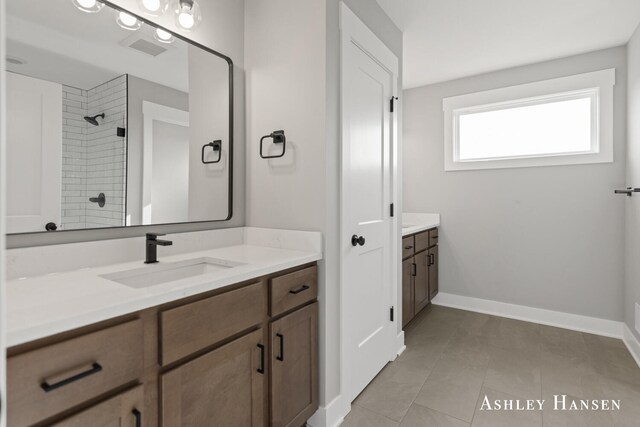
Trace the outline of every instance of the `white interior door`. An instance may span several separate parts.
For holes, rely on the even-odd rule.
[[[143,160],[141,206],[143,225],[178,222],[184,222],[188,220],[189,135],[190,117],[189,112],[146,101],[143,101]],[[127,225],[131,225],[131,218],[127,217]],[[178,194],[182,195],[174,199]]]
[[[390,317],[390,309],[394,305],[396,284],[393,275],[393,223],[390,212],[392,192],[392,127],[390,103],[394,88],[394,73],[362,46],[357,39],[347,37],[342,46],[342,217],[341,235],[342,241],[342,306],[343,359],[348,397],[353,400],[393,357],[394,351],[396,324]]]
[[[7,158],[12,160],[7,165],[7,232],[11,233],[45,231],[45,225],[50,222],[60,225],[61,217],[61,161],[62,139],[62,85],[12,73],[6,73],[7,85]]]

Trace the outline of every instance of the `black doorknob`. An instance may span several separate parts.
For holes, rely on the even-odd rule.
[[[354,247],[358,245],[363,246],[364,246],[365,242],[365,238],[362,236],[353,235],[351,241],[351,242]]]
[[[57,226],[55,223],[51,222],[50,222],[45,225],[46,232],[47,231],[55,231],[57,230]]]

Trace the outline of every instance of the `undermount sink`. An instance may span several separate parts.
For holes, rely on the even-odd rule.
[[[241,263],[221,259],[206,257],[171,263],[162,263],[146,267],[102,275],[100,277],[120,284],[134,288],[144,288],[221,271],[242,265]]]

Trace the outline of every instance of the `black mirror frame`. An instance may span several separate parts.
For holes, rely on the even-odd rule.
[[[53,233],[49,231],[42,231],[19,233],[8,233],[7,236],[44,235],[55,235],[62,232],[79,233],[86,231],[122,229],[138,229],[142,228],[188,224],[218,223],[229,221],[233,218],[233,191],[234,159],[234,65],[231,58],[177,33],[153,22],[137,13],[131,11],[107,0],[100,0],[100,2],[113,9],[120,12],[126,12],[145,24],[155,28],[161,29],[169,33],[176,38],[216,56],[226,61],[228,65],[229,69],[228,75],[229,79],[229,126],[228,163],[229,170],[228,177],[228,213],[226,218],[201,221],[187,221],[187,222],[121,226],[78,229],[74,230],[58,230]],[[127,160],[127,165],[126,172],[128,178],[128,171],[129,163]],[[127,139],[127,159],[128,157],[128,137]],[[143,234],[145,230],[141,230]]]

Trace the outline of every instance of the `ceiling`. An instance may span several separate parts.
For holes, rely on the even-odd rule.
[[[626,44],[640,22],[640,0],[376,0],[404,33],[404,88],[410,88],[522,65],[544,61]]]
[[[26,61],[21,65],[7,63],[7,68],[14,72],[83,89],[90,89],[123,74],[129,74],[188,93],[189,88],[188,67],[188,44],[179,40],[169,45],[157,43],[153,38],[154,28],[145,25],[137,31],[129,31],[117,26],[115,11],[107,7],[95,14],[84,13],[76,8],[70,0],[8,0],[7,5],[7,56]],[[127,47],[134,41],[140,38],[166,48],[166,51],[155,57]]]

